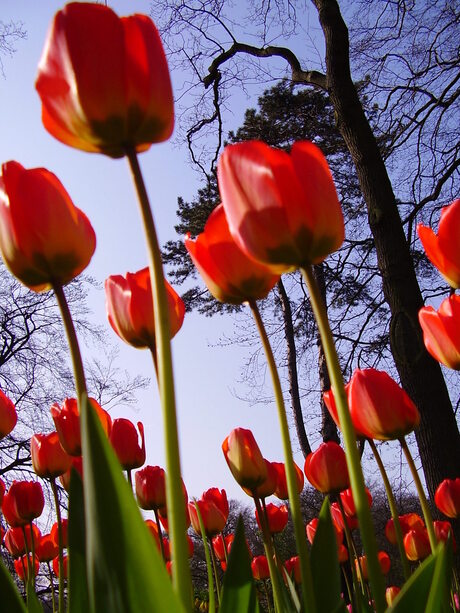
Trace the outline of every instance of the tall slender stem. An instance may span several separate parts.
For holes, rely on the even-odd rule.
[[[437,543],[437,539],[434,531],[433,520],[420,478],[406,441],[404,437],[400,437],[399,441],[404,453],[415,484],[422,509],[428,534],[432,552],[434,553]]]
[[[63,551],[63,536],[62,523],[58,493],[54,477],[50,480],[55,506],[58,529],[59,561],[59,594],[58,607],[59,613],[64,613],[64,574]]]
[[[373,440],[369,438],[368,442],[374,455],[376,461],[381,474],[388,500],[393,521],[393,522],[397,544],[399,551],[405,580],[408,580],[410,576],[410,569],[403,543],[403,536],[396,503],[388,477],[383,463],[381,457]]]
[[[260,526],[262,534],[265,552],[269,568],[270,576],[272,584],[274,603],[276,613],[282,613],[283,609],[282,604],[281,592],[280,575],[276,567],[274,557],[274,552],[271,535],[267,524],[266,517],[259,499],[253,492],[254,501],[259,519]]]
[[[311,304],[320,334],[339,418],[340,426],[344,440],[351,486],[354,499],[367,561],[371,587],[377,613],[383,612],[386,608],[384,583],[377,555],[377,545],[365,488],[364,479],[360,463],[360,459],[356,444],[356,438],[350,415],[340,366],[328,320],[326,311],[311,267],[306,267],[301,270],[309,292]]]
[[[212,568],[210,555],[207,543],[207,539],[203,519],[199,507],[195,499],[194,502],[195,508],[197,515],[204,549],[207,572],[208,582],[209,608],[209,613],[215,613],[215,602],[214,585]]]
[[[166,482],[168,511],[171,531],[173,584],[186,610],[190,608],[192,593],[186,534],[185,510],[182,487],[174,384],[173,375],[168,308],[160,250],[151,208],[136,153],[133,148],[128,148],[126,152],[136,189],[147,242],[154,309],[156,350],[158,366],[158,379],[163,417],[165,444],[167,477]]]
[[[55,592],[53,576],[49,560],[48,562],[46,562],[50,579],[50,583],[52,596],[52,609],[53,613],[55,613],[56,609],[55,600]]]
[[[210,552],[213,572],[218,604],[219,608],[221,603],[220,584],[218,575],[216,559],[212,544],[212,540],[208,537],[208,545]]]
[[[316,608],[310,563],[305,534],[305,530],[300,507],[300,498],[298,490],[296,474],[293,461],[293,456],[286,413],[280,380],[270,343],[256,303],[252,300],[249,305],[253,314],[263,345],[271,376],[277,409],[284,454],[286,478],[291,512],[294,527],[297,549],[300,560],[301,575],[303,585],[302,594],[305,612],[315,612]]]

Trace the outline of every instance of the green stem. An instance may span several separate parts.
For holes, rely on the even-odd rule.
[[[403,450],[416,487],[423,513],[431,547],[432,552],[434,553],[437,543],[437,539],[434,531],[433,520],[420,478],[413,459],[404,437],[398,439]]]
[[[301,512],[299,495],[296,474],[293,461],[293,456],[286,413],[280,380],[270,343],[256,303],[250,300],[249,305],[253,314],[263,345],[271,376],[277,409],[285,462],[285,468],[291,513],[294,527],[297,549],[300,560],[301,575],[303,587],[302,594],[305,612],[313,613],[316,608],[310,563],[306,540],[305,529]]]
[[[215,599],[214,588],[213,575],[210,555],[207,543],[207,538],[203,521],[199,506],[195,499],[194,503],[197,515],[199,521],[200,529],[204,550],[207,570],[208,582],[209,608],[209,613],[215,613]]]
[[[221,601],[220,588],[217,567],[216,559],[212,544],[212,541],[209,537],[208,544],[210,552],[214,577],[216,591],[218,604],[218,608],[220,607]]]
[[[353,610],[355,610],[359,613],[362,611],[362,599],[357,597],[360,590],[364,594],[364,585],[362,577],[362,572],[358,554],[356,548],[350,529],[347,522],[347,518],[339,495],[338,497],[338,503],[341,514],[349,556],[350,568],[352,576],[352,580],[354,589],[352,593],[354,597],[353,604]],[[359,582],[358,579],[358,573],[359,575]]]
[[[74,374],[77,398],[78,405],[81,413],[84,409],[81,405],[81,397],[87,392],[85,374],[77,337],[74,325],[62,285],[54,284],[53,289],[56,297],[63,321],[66,334],[70,350]]]
[[[405,551],[403,541],[403,537],[397,506],[387,474],[383,463],[374,441],[371,439],[367,439],[373,453],[382,477],[388,500],[393,521],[394,529],[401,560],[404,575],[406,582],[410,576],[410,568]]]
[[[338,414],[341,429],[344,441],[351,486],[367,561],[370,581],[375,607],[377,613],[383,612],[386,608],[385,593],[385,587],[377,554],[377,545],[365,488],[364,479],[360,463],[360,459],[356,443],[356,438],[350,415],[340,366],[322,297],[313,274],[312,267],[302,268],[302,273],[309,292],[311,305],[314,313],[321,339]]]
[[[52,595],[52,609],[53,613],[57,612],[56,611],[55,600],[55,591],[54,584],[53,575],[49,561],[47,563],[48,571],[50,579],[50,583]]]
[[[157,526],[160,543],[160,549],[162,557],[162,558],[165,564],[167,562],[164,549],[163,536],[163,532],[161,526],[161,524],[159,518],[158,509],[154,507],[154,515]]]
[[[282,599],[281,594],[280,574],[277,569],[275,562],[271,535],[262,506],[254,491],[253,496],[258,516],[263,539],[265,554],[268,563],[273,593],[275,611],[278,613],[283,613]]]
[[[62,523],[59,500],[55,479],[51,478],[50,480],[55,506],[58,529],[59,561],[59,594],[58,607],[59,613],[64,613],[64,575],[63,552],[63,538]]]
[[[126,152],[136,189],[148,247],[151,280],[154,309],[156,349],[158,364],[158,379],[163,417],[165,444],[167,478],[166,482],[168,514],[171,534],[173,586],[181,599],[185,609],[189,610],[192,600],[192,591],[186,534],[185,508],[182,487],[175,397],[170,340],[170,332],[168,308],[162,265],[161,254],[149,201],[136,153],[133,148],[128,148]]]

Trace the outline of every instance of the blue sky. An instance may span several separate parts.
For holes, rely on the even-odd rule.
[[[45,167],[57,175],[78,207],[84,210],[93,224],[97,237],[97,250],[86,272],[102,283],[108,275],[136,271],[147,264],[145,245],[133,189],[126,161],[74,150],[58,142],[45,131],[40,121],[40,102],[34,88],[37,67],[48,27],[54,14],[63,5],[54,1],[2,0],[2,21],[22,21],[28,37],[17,42],[17,50],[12,58],[4,58],[4,77],[0,77],[0,161],[16,160],[26,167]],[[267,460],[283,461],[274,403],[250,405],[242,399],[249,389],[239,382],[242,365],[249,354],[247,349],[230,345],[220,346],[220,339],[231,334],[234,321],[230,316],[209,318],[196,314],[187,314],[184,324],[173,343],[183,476],[190,495],[198,496],[209,487],[225,488],[229,496],[249,500],[232,479],[221,451],[221,443],[233,427],[251,428]],[[191,198],[199,187],[198,176],[190,166],[186,148],[167,143],[154,146],[140,158],[161,242],[173,238],[177,197]],[[134,421],[142,420],[145,424],[147,444],[147,463],[164,466],[164,454],[159,404],[155,382],[140,394],[136,407],[116,407],[111,413],[113,417],[123,416]],[[106,320],[103,291],[94,291],[90,297],[95,322],[106,326],[114,343],[120,346],[120,362],[133,376],[138,373],[152,377],[151,362],[149,354],[124,345],[111,331]],[[148,12],[148,1],[110,2],[118,14]],[[234,127],[240,124],[244,109],[244,104],[233,108]],[[172,78],[175,91],[181,86],[173,73]],[[294,459],[303,467],[303,457],[298,453]],[[268,381],[265,395],[272,395]]]

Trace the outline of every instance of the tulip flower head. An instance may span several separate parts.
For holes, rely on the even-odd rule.
[[[42,488],[40,483],[32,481],[13,481],[8,491],[4,496],[2,509],[4,517],[8,524],[12,527],[22,527],[41,515],[44,507],[44,497]]]
[[[341,530],[345,530],[345,526],[344,519],[346,522],[347,527],[351,530],[358,528],[358,521],[356,517],[352,517],[345,514],[344,516],[338,503],[335,502],[331,504],[331,516],[333,521]]]
[[[224,537],[221,534],[216,536],[212,540],[212,544],[215,554],[219,561],[226,560],[226,554],[228,555],[230,551],[232,544],[234,540],[234,534],[230,534]]]
[[[443,480],[436,490],[435,497],[435,503],[439,510],[446,516],[454,519],[460,517],[460,478],[448,479]]]
[[[300,561],[299,556],[295,556],[285,561],[285,566],[286,570],[289,576],[293,579],[296,584],[301,584],[302,580],[301,576]]]
[[[68,521],[66,518],[62,518],[61,520],[62,538],[63,542],[62,546],[65,548],[67,547],[68,539]],[[58,522],[55,522],[52,527],[50,533],[51,537],[54,541],[56,545],[59,545],[59,529]]]
[[[251,566],[252,572],[254,579],[258,580],[262,580],[269,579],[270,575],[268,563],[267,556],[261,555],[253,558],[251,562]]]
[[[405,535],[403,541],[407,558],[411,561],[419,561],[425,559],[431,553],[431,549],[428,534],[426,529],[410,529]]]
[[[52,564],[52,568],[54,573],[56,577],[59,577],[59,556],[58,556],[53,559]],[[64,554],[63,559],[63,566],[64,578],[67,578],[68,570],[68,556]]]
[[[340,498],[346,515],[350,517],[356,517],[356,510],[353,497],[351,488],[348,488],[340,493]],[[365,490],[368,502],[370,508],[372,504],[372,496],[366,486]]]
[[[6,488],[4,481],[1,478],[0,481],[0,511],[2,507],[3,498]]]
[[[204,500],[203,499],[188,503],[188,508],[192,526],[195,531],[198,535],[201,535],[201,529],[196,506],[200,512],[206,534],[211,537],[222,532],[226,524],[227,518],[221,510],[217,507],[215,503],[210,500]]]
[[[389,571],[391,566],[391,562],[389,557],[387,553],[383,551],[379,551],[377,555],[381,570],[383,575],[387,575]],[[359,559],[359,565],[361,569],[362,576],[365,581],[369,581],[369,577],[367,564],[367,560],[366,556],[360,556]],[[358,572],[358,561],[355,560],[356,568]]]
[[[259,141],[248,141],[226,146],[218,164],[218,184],[231,234],[239,245],[249,256],[282,272],[322,262],[327,256],[339,248],[344,238],[344,225],[343,216],[327,161],[319,149],[311,142],[298,142],[293,145],[290,154],[270,147]]]
[[[49,562],[55,558],[59,553],[59,547],[50,533],[42,536],[35,550],[35,552],[41,563],[42,562]]]
[[[447,282],[454,288],[460,288],[460,252],[459,248],[460,240],[460,199],[457,199],[448,206],[444,207],[441,212],[437,236],[431,228],[418,224],[417,231],[426,253],[430,260]]]
[[[210,292],[219,301],[232,304],[241,304],[246,301],[264,299],[279,279],[279,275],[274,274],[272,270],[248,257],[235,242],[230,233],[223,206],[220,205],[213,210],[206,223],[204,230],[194,242],[188,235],[185,240],[185,245],[188,252]]]
[[[264,459],[267,475],[263,483],[253,490],[243,487],[243,491],[250,496],[254,496],[260,499],[263,499],[273,494],[274,494],[277,484],[278,478],[278,474],[276,469],[273,465],[274,463],[267,461],[269,460]]]
[[[9,434],[14,428],[17,422],[17,415],[15,407],[12,401],[0,390],[0,440]]]
[[[286,476],[286,472],[284,463],[272,462],[272,466],[274,466],[277,473],[277,479],[276,488],[274,494],[279,498],[286,501],[289,497]],[[294,461],[294,468],[296,477],[297,489],[299,493],[302,491],[304,484],[304,475],[302,471]]]
[[[0,250],[7,267],[22,283],[34,291],[39,292],[51,289],[56,285],[65,285],[83,271],[89,263],[94,252],[96,244],[95,233],[86,215],[73,204],[67,192],[54,174],[43,168],[25,169],[18,162],[10,161],[2,165],[2,177],[0,181]]]
[[[407,394],[387,373],[371,368],[361,370],[355,369],[347,390],[348,401],[351,418],[356,431],[363,434],[368,438],[380,440],[390,440],[399,438],[409,433],[419,424],[420,418],[419,412]]]
[[[446,543],[450,537],[452,544],[453,552],[456,553],[457,547],[455,536],[453,532],[452,527],[449,521],[445,521],[435,520],[433,524],[435,535],[438,542],[442,542]]]
[[[403,536],[411,530],[425,530],[425,525],[421,517],[415,513],[408,513],[398,517]],[[385,535],[388,541],[396,546],[397,541],[393,518],[390,518],[387,522],[385,528]]]
[[[252,491],[264,482],[267,476],[267,468],[263,457],[251,431],[243,428],[235,428],[224,441],[222,445],[223,452],[228,465],[235,479],[239,485]]]
[[[30,442],[32,463],[35,472],[39,477],[53,479],[69,470],[72,463],[72,459],[61,446],[57,432],[53,432],[49,434],[34,434],[31,438]]]
[[[14,567],[17,574],[20,580],[27,584],[29,575],[30,572],[35,578],[39,571],[39,559],[35,555],[32,561],[32,554],[22,556],[21,558],[14,561]]]
[[[57,13],[52,24],[39,65],[36,87],[42,103],[42,120],[45,127],[55,138],[68,145],[85,151],[102,153],[115,158],[124,156],[128,147],[140,152],[148,150],[152,143],[162,142],[170,137],[174,122],[173,100],[169,72],[161,41],[155,25],[146,15],[135,15],[120,18],[108,7],[96,4],[73,2]]]
[[[451,295],[443,301],[437,311],[431,306],[421,308],[418,315],[420,324],[422,328],[425,347],[432,357],[449,368],[456,370],[460,370],[460,295]]]
[[[266,505],[266,517],[269,530],[271,534],[282,532],[286,526],[289,518],[289,515],[287,506],[283,504],[279,506],[271,503]],[[260,529],[261,527],[260,518],[257,510],[256,509],[255,516]]]
[[[83,462],[81,456],[71,456],[72,459],[70,468],[64,473],[59,477],[61,484],[68,493],[70,489],[70,484],[71,474],[74,469],[83,481]]]
[[[33,535],[34,547],[36,548],[42,537],[39,528],[33,523],[31,532],[31,524],[20,527],[13,527],[8,529],[4,538],[4,543],[6,548],[12,557],[16,558],[21,556],[32,549],[32,540],[31,535]]]
[[[349,479],[345,453],[341,447],[332,441],[321,444],[319,448],[307,456],[305,463],[304,471],[307,478],[314,487],[319,491],[325,494],[335,492],[339,492],[349,487]]]
[[[306,533],[309,543],[313,544],[319,522],[319,518],[313,518],[306,526]],[[337,545],[339,548],[342,544],[343,540],[343,531],[341,527],[334,520],[333,522],[334,529],[336,535]]]
[[[214,503],[223,514],[227,520],[229,513],[229,505],[226,492],[224,489],[220,490],[217,488],[210,488],[202,494],[201,499],[209,501]]]
[[[109,439],[121,465],[124,470],[130,470],[141,467],[145,462],[146,454],[145,447],[144,430],[142,422],[137,423],[141,439],[141,444],[139,444],[138,434],[133,423],[127,419],[122,418],[118,418],[113,421]]]
[[[106,308],[110,325],[119,337],[127,343],[136,348],[149,348],[154,351],[155,345],[155,327],[150,273],[147,267],[135,273],[126,273],[125,277],[118,275],[110,276],[105,282]],[[165,284],[168,306],[170,333],[170,338],[174,337],[181,327],[184,319],[185,309],[184,303],[169,283],[165,279]]]
[[[391,586],[387,588],[386,589],[385,595],[386,601],[388,606],[391,607],[395,599],[399,592],[402,589],[396,586]]]
[[[159,509],[166,506],[166,497],[165,470],[158,466],[152,466],[148,465],[135,473],[135,490],[139,506],[143,509],[148,510]]]

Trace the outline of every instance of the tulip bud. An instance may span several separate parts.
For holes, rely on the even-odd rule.
[[[314,487],[319,491],[326,494],[340,491],[349,487],[349,480],[345,454],[342,448],[336,442],[330,441],[322,444],[317,450],[307,456],[305,463],[304,471],[307,478]]]
[[[15,407],[11,400],[0,390],[0,440],[9,434],[14,428],[17,422],[17,415]]]
[[[135,489],[137,498],[139,505],[142,509],[149,510],[159,509],[166,506],[166,501],[165,470],[157,466],[152,466],[148,465],[135,473]]]
[[[50,533],[42,536],[35,550],[35,552],[41,563],[42,562],[49,562],[59,554],[59,548],[57,544]]]
[[[195,505],[197,505],[203,522],[205,533],[210,536],[213,536],[219,533],[224,529],[227,519],[220,509],[212,502],[208,500],[198,500],[193,503],[188,503],[188,508],[192,525],[193,528],[198,535],[201,535],[201,529],[197,510]]]
[[[301,584],[302,580],[301,576],[300,561],[299,556],[295,556],[285,561],[285,567],[289,576],[293,579],[296,584]]]
[[[420,324],[422,328],[425,346],[427,350],[433,358],[447,367],[456,370],[460,370],[460,295],[451,295],[443,301],[437,311],[430,306],[421,308],[418,315]]]
[[[265,506],[266,518],[267,522],[269,531],[272,534],[282,532],[286,526],[289,518],[288,510],[286,505],[282,505],[278,506],[271,503]],[[257,509],[255,515],[259,528],[261,528],[260,518]]]
[[[2,510],[6,521],[12,527],[18,527],[23,526],[42,514],[44,506],[44,500],[43,491],[40,483],[32,481],[28,482],[24,481],[14,481],[4,497]]]
[[[270,575],[268,563],[267,556],[261,555],[253,558],[251,562],[251,566],[252,572],[254,579],[258,580],[262,580],[269,579]]]
[[[53,432],[49,434],[36,434],[32,436],[30,440],[32,464],[35,472],[39,477],[52,479],[64,473],[70,468],[72,460],[70,456],[65,452],[60,443],[57,432]]]
[[[448,517],[455,519],[460,516],[460,478],[448,479],[443,480],[436,490],[435,497],[435,503],[439,510]]]
[[[26,583],[28,582],[29,578],[29,571],[35,578],[39,571],[39,560],[35,555],[32,561],[32,554],[27,555],[29,556],[25,555],[21,558],[14,561],[14,567],[19,579]]]
[[[412,529],[405,534],[403,542],[407,558],[412,561],[417,561],[425,559],[431,553],[431,549],[428,534],[426,529]]]
[[[275,469],[277,473],[277,477],[276,488],[274,494],[279,498],[286,501],[289,497],[287,483],[285,466],[284,463],[272,462],[272,465]],[[297,488],[298,494],[302,491],[304,484],[304,475],[302,471],[294,461],[294,467],[296,479]]]
[[[113,421],[110,436],[110,441],[121,465],[124,470],[130,470],[141,467],[145,462],[146,454],[145,447],[144,430],[142,422],[138,422],[138,427],[141,438],[141,444],[139,446],[138,435],[134,425],[131,421],[123,418],[118,418]]]
[[[385,595],[386,601],[389,607],[391,607],[396,597],[400,591],[401,588],[400,588],[396,586],[391,586],[386,589],[386,591]]]
[[[251,431],[241,428],[235,428],[224,441],[222,445],[223,452],[228,465],[236,481],[243,487],[253,490],[263,483],[267,476],[267,470],[264,459]]]

